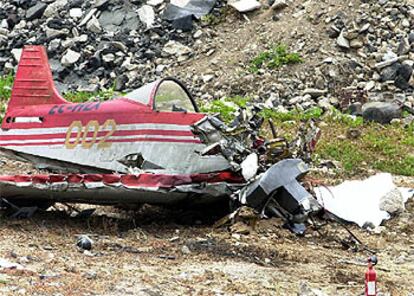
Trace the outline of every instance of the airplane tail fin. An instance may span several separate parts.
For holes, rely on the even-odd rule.
[[[58,92],[54,84],[50,68],[46,51],[43,46],[34,46],[30,45],[23,48],[17,71],[12,90],[11,97],[8,108],[32,105],[49,104],[63,104],[67,102]]]

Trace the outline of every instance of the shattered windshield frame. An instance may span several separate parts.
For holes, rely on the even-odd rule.
[[[167,78],[158,80],[143,86],[123,96],[126,98],[151,107],[154,110],[165,112],[178,111],[183,111],[193,113],[199,112],[199,109],[195,101],[190,93],[184,85],[179,80],[172,78]],[[158,101],[165,103],[167,103],[169,111],[163,107],[157,106]],[[165,87],[169,88],[170,92],[167,92]],[[172,108],[176,106],[176,110]],[[174,105],[179,103],[181,105]]]

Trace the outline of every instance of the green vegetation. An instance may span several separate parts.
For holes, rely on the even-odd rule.
[[[202,17],[201,18],[201,23],[206,26],[213,26],[219,24],[221,21],[221,19],[215,15],[213,14],[208,14]]]
[[[362,169],[371,169],[388,172],[401,175],[414,176],[414,123],[409,127],[405,127],[400,124],[386,125],[382,125],[375,123],[363,123],[357,128],[362,135],[354,139],[346,137],[347,131],[354,126],[330,118],[327,128],[323,128],[323,135],[318,146],[315,159],[332,159],[340,162],[346,175],[354,175],[362,172]]]
[[[284,65],[300,63],[303,61],[299,54],[297,53],[288,52],[287,46],[282,44],[278,44],[269,50],[262,52],[257,56],[251,60],[250,65],[250,71],[254,73],[258,72],[260,68],[271,69],[279,68]]]
[[[208,104],[200,108],[200,111],[204,113],[216,114],[219,113],[220,117],[224,122],[229,123],[235,118],[235,114],[239,107],[245,108],[250,100],[251,99],[239,96],[234,96],[236,97],[231,97],[220,100],[214,100]]]
[[[72,102],[77,103],[84,102],[97,99],[101,101],[107,100],[112,98],[114,95],[114,90],[111,88],[107,90],[103,90],[95,92],[69,92],[64,94],[65,99]]]
[[[2,102],[7,101],[11,94],[11,90],[13,83],[13,75],[6,75],[8,76],[0,77],[0,102]]]

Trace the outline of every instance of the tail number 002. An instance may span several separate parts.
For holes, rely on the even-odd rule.
[[[73,121],[69,127],[66,134],[65,145],[66,149],[73,149],[80,144],[82,148],[86,149],[90,149],[94,144],[97,144],[97,148],[101,149],[110,147],[112,143],[107,141],[109,137],[113,135],[116,130],[116,122],[112,119],[110,119],[105,121],[103,125],[99,125],[99,121],[93,120],[90,121],[83,127],[81,121]],[[99,131],[105,133],[100,139],[97,139]],[[73,132],[76,134],[74,141],[71,141]]]

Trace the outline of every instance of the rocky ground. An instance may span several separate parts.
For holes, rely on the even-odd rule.
[[[211,225],[211,218],[202,213],[164,210],[148,207],[133,215],[127,215],[111,208],[101,209],[89,219],[71,218],[68,212],[53,210],[40,214],[29,220],[13,220],[2,218],[0,230],[2,241],[0,252],[2,258],[19,265],[18,269],[2,271],[0,289],[2,295],[362,295],[367,252],[345,249],[335,240],[349,237],[338,225],[332,224],[322,229],[323,236],[310,228],[305,238],[296,237],[281,227],[281,223],[276,219],[260,220],[253,229],[241,223],[229,228],[214,229]],[[412,275],[414,271],[414,246],[412,241],[413,215],[413,202],[410,203],[409,211],[387,223],[380,234],[370,234],[352,227],[352,231],[371,248],[378,251],[379,263],[377,267],[380,295],[413,295]],[[81,251],[75,246],[79,234],[88,234],[94,241],[92,251]]]
[[[411,94],[414,83],[412,76],[414,60],[413,35],[411,28],[414,21],[414,5],[411,0],[397,1],[368,1],[354,0],[345,2],[336,0],[318,1],[263,1],[261,8],[245,14],[241,14],[229,6],[226,1],[217,1],[212,13],[182,30],[163,18],[169,1],[106,1],[73,1],[67,0],[47,1],[33,0],[29,1],[8,1],[0,9],[0,72],[4,74],[14,69],[22,46],[29,43],[41,44],[47,46],[54,75],[61,89],[95,90],[112,86],[121,91],[132,89],[157,78],[169,75],[177,76],[186,82],[198,99],[220,98],[235,95],[249,96],[258,101],[269,101],[280,108],[292,108],[307,109],[316,105],[327,108],[333,105],[337,107],[348,107],[350,101],[400,100],[412,106],[414,99]],[[259,70],[257,74],[249,71],[251,59],[274,45],[284,43],[290,50],[299,53],[304,62],[298,65],[288,65],[276,70]],[[153,17],[150,26],[146,23],[147,19],[140,16],[142,8]]]
[[[60,88],[91,91],[112,86],[121,91],[132,89],[158,77],[177,76],[187,84],[198,99],[207,100],[237,95],[248,96],[257,101],[269,101],[278,109],[342,106],[348,107],[349,101],[384,100],[400,99],[410,106],[414,105],[412,70],[414,62],[412,25],[414,21],[414,1],[381,0],[263,1],[262,8],[243,15],[226,5],[227,1],[218,1],[212,15],[198,22],[188,31],[179,31],[161,17],[168,1],[151,1],[155,16],[153,27],[149,29],[140,19],[138,10],[148,1],[35,1],[3,1],[0,7],[0,73],[7,74],[16,66],[20,48],[25,43],[43,44],[47,46],[53,72]],[[350,237],[336,222],[326,226],[319,232],[310,227],[305,237],[297,237],[282,227],[278,219],[263,220],[249,223],[247,218],[230,227],[213,228],[218,212],[181,211],[146,207],[134,213],[127,213],[111,207],[101,207],[89,218],[76,218],[76,212],[63,205],[59,205],[28,220],[15,220],[2,216],[0,220],[0,258],[18,266],[0,272],[0,295],[363,295],[363,279],[368,251],[345,248],[338,240]],[[382,295],[414,295],[414,252],[413,235],[414,205],[412,200],[407,206],[407,211],[387,222],[380,233],[369,233],[351,225],[351,229],[369,248],[377,251],[379,288]],[[289,49],[302,55],[303,63],[252,73],[249,69],[251,59],[278,43],[286,44]],[[34,172],[28,165],[2,160],[2,173],[12,174]],[[77,235],[86,234],[94,240],[92,251],[82,251],[76,247]],[[401,185],[414,186],[413,178],[403,178],[396,181]],[[270,7],[276,3],[283,3],[275,9]]]

